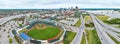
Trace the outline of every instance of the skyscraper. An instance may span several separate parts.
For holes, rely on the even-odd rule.
[[[79,17],[80,16],[79,13],[79,9],[76,5],[75,9],[75,13],[74,11],[75,17]]]

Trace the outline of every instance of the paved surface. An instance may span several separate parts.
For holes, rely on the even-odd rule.
[[[9,21],[9,22],[4,24],[1,26],[0,27],[1,28],[0,33],[0,37],[1,35],[0,40],[0,44],[9,44],[9,38],[13,38],[12,39],[13,42],[10,44],[18,44],[13,35],[12,32],[13,29],[18,28],[15,26],[18,26],[17,22],[13,21]],[[8,37],[9,34],[10,37]],[[5,32],[5,30],[6,30],[6,31]]]
[[[0,25],[4,24],[5,23],[10,20],[17,18],[21,18],[21,17],[26,15],[23,14],[21,15],[12,16],[3,18],[0,19]]]
[[[84,31],[85,34],[82,36],[85,36],[86,44],[88,44],[88,41],[85,30]]]
[[[98,19],[96,17],[96,21],[105,28],[109,29],[110,30],[117,31],[115,32],[120,32],[120,29],[119,28],[115,28],[108,25],[104,23]]]
[[[78,33],[79,32],[79,28],[78,27],[70,26],[70,28],[73,32],[77,32]]]
[[[13,16],[5,17],[0,19],[0,25],[1,25],[13,19],[19,18],[23,18],[25,16],[32,15],[32,14],[36,15],[36,13],[32,13],[30,14],[22,14]]]
[[[94,17],[93,14],[90,13],[90,15],[92,19],[94,24],[99,37],[102,43],[103,44],[115,44],[115,43],[108,35],[105,31],[104,29],[106,29],[100,25],[95,19],[95,15]]]
[[[81,20],[81,26],[79,27],[79,31],[76,35],[72,42],[70,43],[73,44],[80,44],[81,43],[83,32],[85,27],[84,23],[85,25],[85,21],[83,19],[82,14],[80,18]]]
[[[120,34],[119,34],[115,32],[113,31],[115,31],[119,32],[120,30],[116,29],[117,28],[112,29],[113,27],[108,26],[104,23],[98,19],[96,17],[96,21],[103,27],[104,27],[106,32],[113,37],[118,41],[120,41],[120,37],[119,39]]]

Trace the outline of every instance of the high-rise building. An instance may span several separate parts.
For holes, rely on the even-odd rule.
[[[73,7],[71,7],[70,11],[73,11]]]
[[[76,5],[75,9],[75,13],[74,11],[75,17],[79,17],[80,16],[79,13],[79,9]]]

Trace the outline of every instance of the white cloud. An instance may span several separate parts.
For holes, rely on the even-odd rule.
[[[80,8],[120,8],[119,4],[120,5],[119,1],[120,3],[120,0],[113,0],[115,1],[111,0],[0,0],[0,8],[9,8],[7,9],[12,8],[67,8],[73,6],[78,6]]]

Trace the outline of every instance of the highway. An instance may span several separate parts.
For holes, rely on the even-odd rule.
[[[92,19],[96,29],[98,35],[102,43],[103,44],[115,44],[115,43],[108,35],[105,31],[106,28],[102,27],[96,20],[94,15],[93,17],[93,14],[89,13]]]
[[[80,16],[81,22],[81,26],[79,27],[79,31],[76,35],[72,42],[70,43],[73,44],[80,44],[81,43],[83,32],[85,27],[84,23],[85,25],[85,21],[83,19],[82,15]]]
[[[105,30],[107,33],[113,37],[118,41],[120,41],[119,35],[118,37],[116,34],[109,30]]]
[[[12,16],[8,17],[0,18],[0,25],[1,25],[5,23],[10,20],[18,18],[23,18],[24,16],[31,15],[36,15],[36,13],[32,13],[30,14],[23,14]]]
[[[22,14],[21,15],[17,15],[8,17],[1,18],[0,21],[0,25],[4,24],[5,23],[10,20],[17,18],[21,18],[21,17],[26,15]]]
[[[120,37],[119,39],[120,34],[113,32],[115,31],[119,32],[120,30],[119,30],[115,28],[113,30],[113,27],[110,27],[108,26],[104,23],[95,17],[95,19],[102,27],[106,28],[105,31],[110,35],[116,39],[118,41],[120,41]]]
[[[105,28],[106,28],[113,31],[120,32],[120,29],[112,27],[99,20],[98,18],[95,18],[97,22]]]

